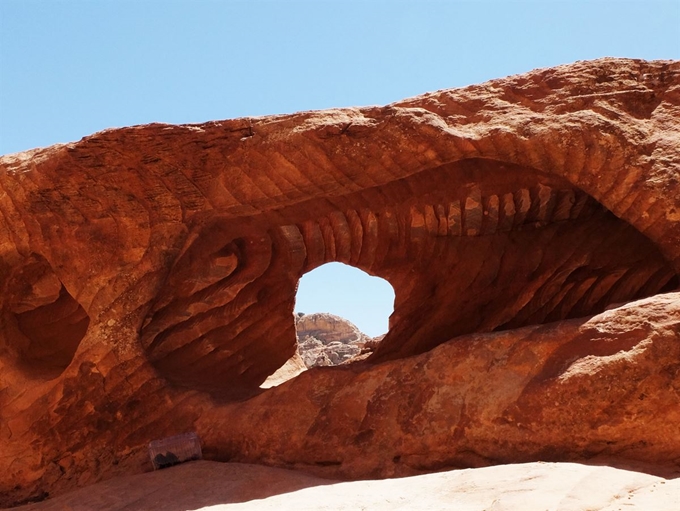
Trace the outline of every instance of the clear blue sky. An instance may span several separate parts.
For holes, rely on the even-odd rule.
[[[680,0],[496,1],[352,1],[310,0],[306,1],[96,0],[0,0],[0,155],[76,139],[105,128],[152,122],[182,123],[344,106],[383,104],[432,90],[462,86],[537,68],[606,56],[680,60]],[[377,334],[387,320],[354,319],[352,310],[370,319],[386,315],[385,308],[355,300],[358,293],[340,297],[315,287],[332,301],[327,305],[318,297],[311,300],[318,310],[329,310],[353,320],[368,333]],[[330,289],[349,278],[329,271]],[[354,305],[344,306],[332,302],[344,299]],[[312,313],[312,307],[301,302],[300,309]]]

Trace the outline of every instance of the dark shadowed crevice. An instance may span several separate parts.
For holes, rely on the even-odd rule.
[[[19,365],[29,377],[41,379],[51,379],[60,375],[70,364],[80,343],[87,331],[90,319],[83,307],[75,300],[54,273],[48,262],[40,256],[34,254],[27,260],[26,264],[9,279],[7,285],[9,300],[5,305],[4,318],[4,336],[9,349],[15,354]]]
[[[70,363],[80,342],[86,333],[89,323],[89,318],[85,311],[62,286],[59,297],[55,302],[21,314],[17,315],[17,322],[19,330],[30,341],[22,353],[22,360],[32,367],[39,367],[47,373],[61,373]]]

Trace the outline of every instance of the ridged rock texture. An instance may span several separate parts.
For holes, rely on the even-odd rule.
[[[119,474],[146,471],[146,445],[152,440],[195,429],[203,440],[205,458],[304,468],[333,477],[389,476],[444,468],[524,461],[586,460],[594,456],[680,463],[680,299],[678,292],[680,267],[680,62],[606,59],[547,69],[458,89],[438,91],[383,107],[352,108],[177,126],[156,124],[103,131],[73,143],[4,156],[0,165],[0,504],[41,498]],[[345,366],[312,369],[276,388],[262,390],[259,385],[295,354],[294,302],[297,283],[302,274],[332,260],[347,263],[389,281],[397,294],[389,332],[367,360]]]

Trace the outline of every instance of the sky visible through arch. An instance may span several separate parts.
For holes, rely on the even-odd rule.
[[[463,86],[534,69],[607,56],[653,59],[680,59],[680,0],[486,1],[258,0],[0,0],[0,155],[77,139],[102,129],[154,122],[185,123],[336,107],[384,104],[433,90]],[[344,273],[325,271],[327,277],[315,285],[320,310],[330,311],[352,291],[329,292],[342,287],[361,292],[361,285]],[[379,316],[380,306],[356,300],[356,311],[343,314],[371,335],[387,320]],[[324,293],[330,301],[321,304]]]
[[[395,294],[391,285],[384,279],[370,275],[358,269],[342,263],[327,263],[304,275],[299,282],[294,311],[303,313],[328,312],[348,319],[368,335],[374,337],[386,333],[388,329],[388,319],[393,310]]]

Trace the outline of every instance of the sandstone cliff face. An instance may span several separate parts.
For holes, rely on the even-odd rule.
[[[56,493],[114,475],[142,470],[146,443],[156,438],[195,429],[204,440],[206,457],[315,468],[325,473],[353,477],[537,459],[587,459],[598,452],[621,458],[680,460],[678,366],[678,294],[680,260],[680,63],[606,59],[537,71],[466,88],[435,92],[382,107],[355,108],[178,126],[156,124],[104,131],[77,142],[0,157],[0,501],[5,504]],[[331,260],[346,263],[388,280],[397,294],[389,332],[368,359],[359,364],[310,370],[276,389],[262,390],[259,385],[295,354],[294,296],[299,276]],[[604,313],[609,304],[631,303]]]
[[[327,313],[311,313],[296,316],[296,331],[298,342],[298,351],[307,368],[322,366],[330,366],[342,364],[350,361],[361,353],[364,346],[370,338],[361,332],[355,325],[343,318]]]

